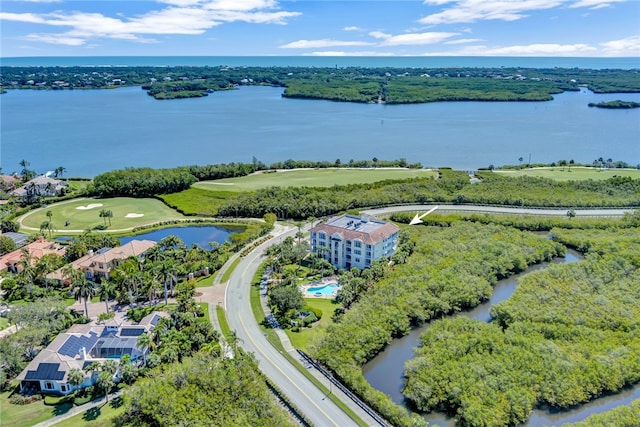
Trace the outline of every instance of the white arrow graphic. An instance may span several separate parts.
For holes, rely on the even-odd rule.
[[[421,215],[416,214],[414,218],[410,221],[410,225],[413,225],[418,224],[423,222],[421,219],[427,215],[431,213],[436,210],[439,206],[436,206],[434,207],[425,213]]]

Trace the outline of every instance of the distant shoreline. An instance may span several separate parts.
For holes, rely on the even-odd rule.
[[[545,68],[549,67],[602,69],[606,68],[625,69],[640,68],[640,57],[611,57],[603,58],[581,57],[520,57],[498,56],[412,56],[402,57],[388,56],[384,57],[376,56],[371,57],[363,56],[316,57],[306,56],[106,56],[26,56],[24,57],[1,57],[0,62],[3,66],[101,66],[107,67],[124,66],[271,66],[332,67],[406,67],[410,68],[427,67],[512,67]]]

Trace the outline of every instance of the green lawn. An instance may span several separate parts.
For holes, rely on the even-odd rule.
[[[589,179],[596,180],[602,180],[612,178],[613,176],[630,177],[636,179],[640,179],[640,170],[634,169],[603,169],[580,167],[567,167],[530,168],[532,169],[510,170],[497,170],[494,172],[510,176],[528,176],[548,178],[560,181],[577,180],[585,180]]]
[[[104,225],[105,219],[99,217],[100,211],[104,209],[112,211],[111,225],[106,230],[114,230],[128,229],[161,221],[180,219],[185,219],[183,215],[169,208],[160,201],[153,199],[122,198],[93,199],[85,198],[71,200],[50,205],[45,208],[40,208],[29,213],[22,219],[22,226],[31,227],[39,230],[42,223],[48,220],[46,213],[51,210],[51,220],[54,225],[54,231],[60,234],[66,234],[73,230],[82,231]],[[65,221],[69,221],[69,225],[65,227]],[[109,225],[109,218],[105,222]]]
[[[68,404],[61,408],[45,405],[43,400],[25,405],[10,404],[9,400],[10,392],[5,392],[0,394],[0,425],[4,426],[21,427],[26,427],[31,426],[48,419],[70,408],[72,404]]]
[[[322,310],[323,314],[321,319],[310,328],[304,328],[299,331],[301,332],[293,332],[289,329],[285,329],[286,332],[292,344],[296,349],[307,350],[307,345],[311,343],[314,336],[333,322],[332,317],[335,310],[339,305],[333,303],[332,299],[320,298],[305,298],[306,305]]]
[[[222,333],[225,338],[228,338],[231,334],[231,330],[226,317],[226,314],[223,307],[217,304],[216,309],[216,313],[219,325]]]
[[[115,400],[111,400],[108,404],[104,404],[96,407],[58,423],[55,425],[62,427],[78,427],[82,426],[103,427],[111,426],[114,418],[124,412],[124,406],[122,406],[122,398],[116,398]]]
[[[9,323],[7,319],[3,317],[0,317],[0,330],[2,330],[8,327]]]
[[[230,192],[249,191],[272,186],[288,187],[293,186],[326,187],[358,183],[368,183],[391,179],[405,179],[419,177],[437,177],[437,172],[430,170],[408,169],[359,169],[329,168],[327,169],[309,169],[285,171],[280,171],[273,173],[259,173],[237,178],[230,178],[211,181],[204,181],[196,183],[193,187],[209,190]]]

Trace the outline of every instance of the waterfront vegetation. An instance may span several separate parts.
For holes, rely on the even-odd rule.
[[[593,107],[609,109],[625,109],[640,108],[640,103],[631,101],[625,101],[618,100],[614,101],[595,103],[589,103],[588,106]]]
[[[597,414],[593,414],[583,421],[569,424],[563,424],[563,427],[595,427],[606,426],[629,427],[635,427],[640,425],[640,400],[635,400],[628,405],[618,407],[603,413]]]
[[[461,317],[436,321],[421,337],[422,344],[405,368],[406,384],[403,394],[421,411],[437,409],[456,414],[461,425],[513,425],[525,422],[534,407],[568,408],[588,401],[603,394],[619,392],[623,387],[640,382],[640,368],[637,357],[640,352],[640,339],[636,331],[640,318],[640,235],[636,227],[622,230],[591,231],[590,247],[585,260],[579,263],[552,265],[543,271],[530,274],[521,279],[512,297],[492,307],[493,322],[485,323]],[[556,240],[573,245],[585,234],[580,230],[563,230],[554,233]]]
[[[461,425],[513,425],[526,420],[532,408],[545,404],[557,409],[582,403],[607,392],[616,392],[626,385],[640,382],[640,367],[635,356],[640,350],[640,343],[635,332],[640,316],[637,307],[640,259],[639,223],[631,217],[621,220],[604,220],[605,226],[593,229],[594,219],[570,229],[553,228],[553,241],[508,226],[491,224],[491,219],[504,224],[511,222],[523,229],[540,227],[532,219],[482,215],[487,224],[470,224],[447,215],[448,220],[407,229],[416,246],[403,264],[397,264],[383,273],[382,279],[358,287],[362,290],[349,308],[333,317],[337,322],[327,327],[326,333],[310,345],[314,356],[336,373],[345,383],[395,425],[417,425],[418,421],[365,381],[361,367],[395,337],[406,334],[411,327],[441,316],[472,307],[487,299],[496,280],[522,270],[529,264],[563,253],[564,245],[588,251],[584,262],[550,267],[543,272],[525,276],[511,299],[498,305],[492,314],[499,320],[488,324],[459,317],[435,321],[422,338],[422,346],[406,367],[407,383],[403,394],[421,411],[440,409],[456,416]],[[564,224],[565,219],[545,219],[547,229]]]
[[[245,85],[266,85],[286,88],[283,96],[288,97],[354,102],[413,103],[444,101],[549,101],[552,94],[585,86],[598,93],[629,92],[640,92],[636,70],[620,70],[512,68],[508,67],[488,68],[459,67],[453,68],[395,68],[383,67],[375,68],[357,67],[335,68],[300,67],[249,67],[211,66],[199,67],[187,66],[165,67],[74,67],[0,67],[2,89],[29,89],[48,90],[114,88],[126,86],[140,86],[156,99],[171,99],[206,96],[210,93]]]

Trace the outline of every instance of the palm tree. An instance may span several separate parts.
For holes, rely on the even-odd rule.
[[[24,179],[25,179],[25,175],[28,175],[28,171],[27,169],[29,165],[30,167],[30,163],[24,159],[20,161],[19,164],[22,168],[21,174],[23,178]]]
[[[154,277],[148,281],[148,286],[147,290],[149,299],[149,303],[152,303],[156,298],[157,293],[160,288],[160,282]]]
[[[108,209],[101,209],[99,212],[99,217],[102,218],[103,218],[104,222],[105,227],[106,226],[107,210]]]
[[[106,279],[102,279],[101,285],[98,290],[97,294],[100,298],[100,299],[105,301],[106,313],[109,313],[109,298],[114,294],[115,290],[115,284],[111,282]]]
[[[67,280],[74,286],[78,283],[83,279],[83,273],[79,270],[75,269],[71,264],[68,264],[63,267],[61,271],[63,279]]]
[[[109,226],[111,226],[111,219],[113,216],[113,212],[110,210],[106,210],[106,212],[105,214],[109,221]]]
[[[70,369],[67,375],[67,382],[72,386],[77,389],[84,381],[85,377],[85,373],[81,370],[77,368],[73,368],[71,369]]]
[[[164,288],[164,292],[165,304],[168,304],[168,285],[171,289],[172,294],[173,292],[173,286],[177,281],[177,271],[175,265],[171,259],[166,258],[157,263],[156,271],[156,277],[159,282],[163,283]]]
[[[104,390],[106,402],[110,401],[109,400],[109,393],[114,385],[114,375],[107,370],[103,370],[103,371],[99,373],[98,380],[96,383],[97,387]],[[107,364],[109,360],[104,363]],[[116,362],[110,361],[114,363]]]
[[[149,351],[155,347],[155,343],[154,338],[151,333],[145,332],[139,336],[137,341],[136,346],[142,351],[144,364],[146,365],[146,353],[148,349]]]
[[[88,301],[95,295],[96,291],[94,282],[87,280],[83,280],[77,284],[74,290],[74,296],[77,301],[84,300],[85,317],[89,318],[88,305]]]
[[[46,231],[48,231],[49,237],[50,239],[52,236],[52,229],[53,231],[52,222],[50,221],[45,221],[41,223],[40,228],[40,233],[44,236]]]
[[[138,300],[139,291],[138,288],[141,283],[142,283],[140,271],[137,271],[126,275],[122,281],[122,283],[125,287],[129,296],[130,304],[133,309],[134,302]],[[133,296],[135,290],[135,300]]]

